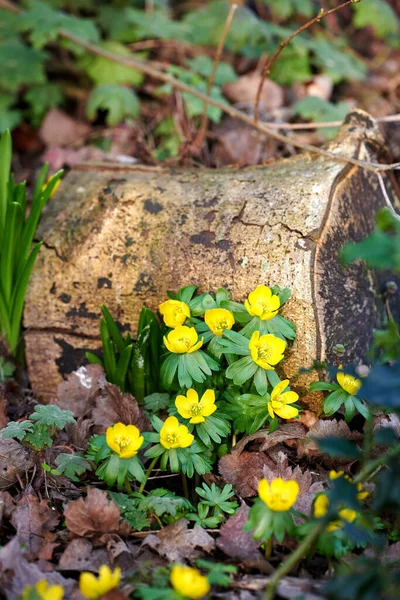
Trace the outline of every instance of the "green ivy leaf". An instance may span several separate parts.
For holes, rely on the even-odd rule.
[[[134,91],[122,86],[114,84],[103,84],[93,89],[89,96],[86,107],[86,113],[89,119],[94,120],[98,110],[103,110],[107,112],[106,122],[110,126],[116,125],[128,117],[136,118],[139,114],[140,110],[140,103]]]

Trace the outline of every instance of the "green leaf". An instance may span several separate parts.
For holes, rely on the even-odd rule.
[[[340,388],[336,390],[331,393],[324,399],[323,406],[324,413],[328,416],[330,416],[337,412],[342,405],[348,398],[349,394]]]
[[[13,92],[17,92],[22,85],[44,83],[46,79],[44,67],[44,62],[47,55],[43,52],[29,47],[16,38],[10,40],[0,41],[0,62],[1,66],[0,73],[0,87],[7,91]]]
[[[348,42],[344,39],[328,40],[325,36],[319,35],[311,39],[310,44],[314,52],[314,57],[313,61],[318,67],[322,67],[325,73],[331,78],[334,83],[338,83],[343,80],[350,81],[362,80],[367,76],[368,69],[365,63],[348,50]]]
[[[156,392],[145,397],[144,400],[144,406],[145,410],[155,413],[158,413],[167,409],[169,405],[170,401],[170,396],[166,393],[160,393]]]
[[[86,472],[87,470],[91,470],[91,466],[89,462],[85,459],[82,453],[78,453],[72,454],[61,453],[56,457],[55,462],[58,472],[68,478],[72,481],[79,482],[79,476]]]
[[[24,439],[24,442],[32,446],[36,450],[40,451],[47,447],[51,447],[53,442],[52,438],[50,434],[50,430],[48,426],[44,425],[39,425],[35,424],[33,430],[27,433]]]
[[[62,429],[69,423],[76,423],[74,416],[72,411],[60,409],[57,405],[36,405],[34,412],[29,417],[38,425],[50,427],[55,427]]]
[[[341,457],[351,459],[360,459],[362,455],[356,444],[344,438],[340,438],[335,436],[327,436],[323,438],[313,438],[323,452],[334,458]]]
[[[80,65],[86,72],[89,77],[93,80],[96,85],[109,84],[130,84],[135,87],[139,87],[143,81],[143,74],[135,69],[115,62],[98,55],[91,55],[87,54],[80,59]],[[111,53],[125,58],[138,57],[138,54],[134,55],[123,45],[117,42],[111,41],[107,41],[100,44],[101,48]],[[126,106],[126,98],[124,101]]]
[[[22,111],[17,109],[13,107],[17,100],[14,94],[3,92],[0,95],[0,133],[1,133],[8,129],[11,130],[18,126],[23,119],[23,115]]]
[[[250,356],[247,356],[240,359],[229,366],[226,372],[226,377],[232,379],[236,385],[241,385],[249,379],[255,374],[258,369],[258,367]]]
[[[194,508],[190,502],[185,498],[176,495],[175,493],[163,488],[158,488],[155,490],[151,490],[148,495],[138,501],[138,508],[143,511],[147,511],[154,514],[159,517],[163,517],[167,515],[174,517],[178,515],[183,515],[188,511]]]
[[[186,63],[190,69],[208,79],[213,72],[214,62],[211,58],[205,55],[199,54],[195,58],[186,60]],[[229,63],[221,62],[218,65],[214,82],[218,86],[222,86],[227,83],[236,81],[238,78],[232,66]],[[230,299],[227,297],[223,299]]]
[[[122,86],[114,84],[103,84],[93,89],[89,96],[86,107],[86,113],[89,119],[95,120],[96,116],[98,110],[103,110],[107,112],[106,122],[110,126],[114,126],[129,117],[136,118],[140,112],[140,104],[137,96],[134,91]]]
[[[28,103],[29,107],[30,115],[33,125],[38,126],[40,125],[41,121],[49,109],[61,105],[64,99],[64,96],[59,85],[55,83],[43,83],[45,84],[31,86],[24,95],[24,100]]]
[[[26,420],[19,422],[9,422],[6,427],[1,430],[1,435],[2,439],[18,439],[20,442],[24,439],[27,433],[32,431],[34,426],[30,421]]]
[[[295,82],[303,82],[309,80],[312,76],[312,72],[310,66],[310,62],[308,52],[306,49],[295,47],[297,48],[286,48],[271,69],[271,78],[279,84],[284,86],[288,86]]]
[[[306,96],[294,105],[294,112],[304,119],[316,122],[343,121],[351,106],[347,102],[342,102],[335,104],[316,96]],[[336,135],[339,127],[331,127],[329,128],[321,129],[320,132],[325,138],[330,139]]]
[[[317,382],[312,382],[309,387],[309,392],[316,391],[334,391],[339,389],[341,387],[337,384],[332,382],[319,381],[315,381]]]
[[[354,12],[353,25],[357,28],[363,28],[370,25],[374,30],[377,37],[384,39],[393,34],[400,33],[400,24],[399,17],[388,3],[384,0],[361,0],[363,1],[354,5]]]

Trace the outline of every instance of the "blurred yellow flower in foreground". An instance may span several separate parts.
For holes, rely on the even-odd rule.
[[[62,585],[56,584],[51,586],[46,580],[42,580],[33,585],[29,585],[25,587],[22,593],[22,600],[28,600],[39,597],[42,600],[61,600],[64,596],[64,589]]]
[[[273,511],[281,512],[289,510],[296,502],[299,491],[299,484],[293,480],[285,481],[280,478],[276,478],[270,483],[265,479],[261,479],[258,485],[258,494],[260,499]]]
[[[79,588],[82,595],[89,599],[97,599],[111,590],[117,588],[120,582],[121,576],[121,569],[117,566],[113,572],[106,564],[99,567],[99,573],[98,577],[89,572],[82,572],[79,581]]]
[[[200,599],[210,591],[210,585],[206,576],[202,575],[198,569],[189,567],[182,565],[174,565],[171,571],[170,580],[173,587],[178,593],[192,600]]]

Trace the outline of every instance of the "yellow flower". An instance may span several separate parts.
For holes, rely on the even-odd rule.
[[[329,479],[334,480],[339,478],[344,475],[344,471],[342,470],[338,471],[332,470],[329,473]]]
[[[273,388],[268,405],[268,411],[271,417],[274,418],[275,414],[282,418],[286,419],[295,418],[298,414],[298,409],[289,405],[297,401],[299,397],[298,394],[292,391],[283,392],[289,386],[289,380],[283,380]]]
[[[177,326],[176,328],[169,332],[167,336],[164,336],[164,343],[166,347],[170,352],[179,354],[188,353],[192,353],[198,350],[203,345],[203,338],[198,342],[198,335],[196,331],[193,327],[181,326]]]
[[[133,425],[126,425],[120,422],[112,426],[108,427],[106,431],[106,441],[109,448],[118,454],[122,458],[130,458],[136,455],[143,443],[144,437],[140,435],[139,429]]]
[[[57,584],[48,586],[50,585],[46,580],[42,580],[33,585],[27,585],[24,589],[22,593],[22,600],[28,600],[32,597],[38,597],[42,600],[61,600],[64,596],[64,589],[62,585]]]
[[[189,306],[184,302],[172,299],[171,299],[159,305],[159,311],[163,317],[164,322],[168,327],[173,328],[183,324],[185,322],[186,318],[190,318],[191,315]]]
[[[196,600],[205,596],[210,590],[210,585],[206,576],[202,575],[198,569],[176,564],[173,567],[171,571],[170,580],[173,587],[178,593],[190,599]]]
[[[249,342],[249,347],[253,361],[258,365],[267,370],[274,370],[274,366],[283,359],[283,355],[286,345],[283,340],[271,334],[260,335],[260,331],[254,331]]]
[[[174,416],[169,416],[160,431],[160,442],[163,447],[167,449],[178,448],[186,448],[190,446],[194,439],[194,435],[190,434],[186,426],[179,423],[178,419]]]
[[[330,523],[327,527],[327,531],[330,532],[335,531],[343,527],[345,521],[351,523],[355,520],[357,516],[357,512],[351,509],[343,509],[338,512],[340,520],[334,521]],[[325,516],[328,511],[329,505],[329,501],[328,497],[324,494],[320,494],[316,499],[314,503],[314,516],[317,518],[321,518]],[[337,475],[339,476],[333,478],[339,477],[342,475]]]
[[[277,313],[280,306],[279,296],[272,294],[271,289],[263,285],[257,287],[254,291],[250,293],[244,304],[246,309],[250,315],[259,317],[263,320],[269,320],[276,316]]]
[[[61,183],[61,179],[58,179],[50,195],[50,197],[53,197],[54,193],[55,194]],[[48,186],[52,180],[54,176],[50,176],[42,187],[42,191],[45,191]]]
[[[280,478],[276,478],[270,483],[265,479],[261,479],[258,485],[258,494],[261,500],[273,511],[281,512],[289,510],[296,502],[299,491],[299,484],[293,480],[285,481]]]
[[[342,389],[352,395],[356,395],[361,387],[362,385],[362,381],[349,374],[346,374],[342,372],[337,372],[337,380]],[[340,364],[339,369],[343,368]]]
[[[209,416],[215,412],[217,408],[215,404],[215,392],[211,389],[206,390],[199,402],[198,393],[192,388],[187,391],[187,396],[178,395],[175,401],[175,405],[179,413],[183,418],[190,419],[190,423],[197,424],[205,421],[205,417]]]
[[[89,599],[97,599],[111,590],[117,588],[120,582],[121,576],[121,569],[117,566],[113,572],[106,564],[99,567],[99,576],[97,577],[89,572],[82,572],[79,581],[79,588],[82,595]]]
[[[204,318],[206,324],[213,333],[218,336],[222,336],[224,330],[230,330],[235,322],[234,317],[232,312],[226,309],[220,308],[215,308],[206,310]]]

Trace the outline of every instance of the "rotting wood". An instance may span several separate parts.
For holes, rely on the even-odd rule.
[[[168,289],[175,290],[186,284],[199,284],[202,290],[215,290],[220,286],[227,286],[235,299],[242,300],[259,283],[276,284],[292,288],[293,297],[284,308],[284,315],[296,322],[298,337],[284,364],[283,371],[308,407],[316,409],[321,399],[320,393],[306,394],[308,384],[316,377],[315,373],[298,374],[300,367],[309,367],[315,358],[333,360],[332,349],[337,342],[346,345],[346,363],[365,357],[375,327],[382,322],[384,311],[371,276],[361,263],[344,270],[337,262],[337,252],[346,241],[363,239],[373,228],[375,211],[386,204],[376,175],[354,165],[343,165],[323,155],[303,154],[270,165],[243,169],[203,170],[171,169],[82,165],[71,172],[50,204],[39,231],[44,243],[32,279],[27,298],[25,313],[27,359],[33,388],[42,397],[51,398],[60,380],[85,361],[84,351],[99,347],[99,304],[104,303],[123,326],[135,332],[140,308],[144,304],[155,310]],[[362,160],[378,159],[384,151],[384,145],[374,120],[362,111],[354,111],[347,119],[338,136],[328,147],[331,152],[344,153]],[[400,203],[385,173],[385,186],[395,206]]]

